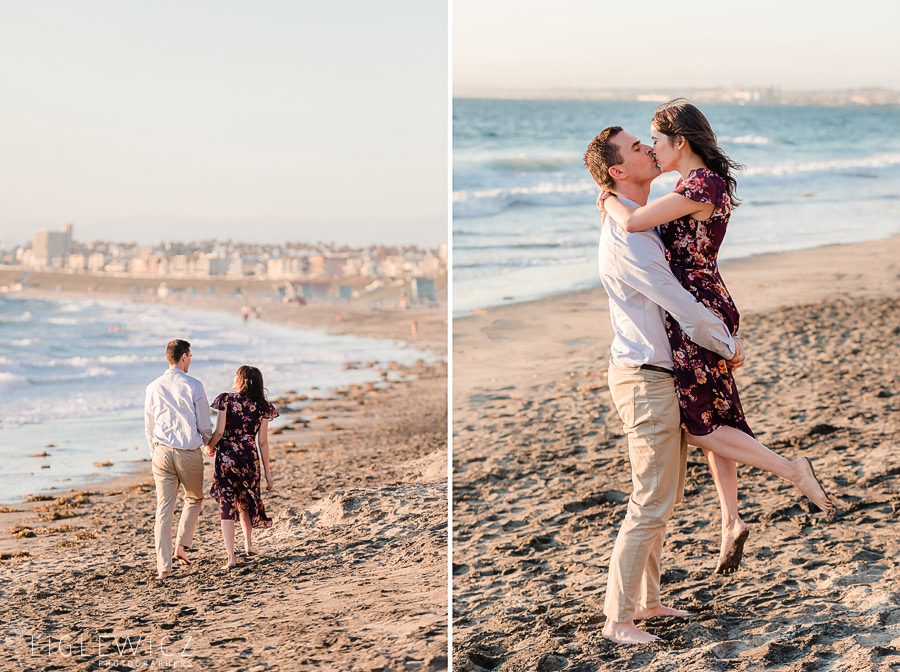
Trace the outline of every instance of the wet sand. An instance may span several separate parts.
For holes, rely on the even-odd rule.
[[[893,670],[900,669],[900,546],[896,523],[900,508],[900,236],[886,240],[757,257],[725,264],[722,273],[743,315],[741,330],[748,360],[736,376],[748,420],[762,441],[790,459],[808,455],[840,511],[831,520],[816,512],[788,483],[760,470],[740,466],[740,510],[751,529],[741,569],[731,576],[713,575],[719,548],[719,508],[714,486],[699,448],[689,452],[685,498],[671,518],[663,558],[663,602],[695,612],[694,617],[650,619],[642,626],[662,639],[644,646],[617,646],[601,638],[608,561],[631,488],[625,438],[605,384],[611,329],[603,289],[488,310],[454,322],[453,641],[455,670]]]
[[[422,362],[403,371],[406,381],[384,386],[350,386],[323,400],[302,400],[299,411],[283,411],[290,398],[273,399],[289,423],[270,432],[274,491],[262,494],[274,527],[253,532],[258,557],[239,555],[236,569],[221,571],[224,555],[216,501],[206,497],[189,567],[176,565],[173,575],[162,584],[156,583],[153,538],[155,492],[149,471],[84,491],[59,492],[55,499],[35,501],[1,515],[3,560],[0,564],[0,669],[141,669],[149,666],[201,670],[439,670],[447,668],[447,364]],[[262,317],[291,325],[409,341],[442,354],[446,351],[446,310],[442,308],[392,312],[349,302],[336,307],[268,306]],[[418,321],[417,339],[411,339],[408,315]],[[211,482],[212,459],[206,457],[205,489]],[[240,530],[235,545],[243,550]]]

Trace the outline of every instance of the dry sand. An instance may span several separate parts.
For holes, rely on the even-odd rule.
[[[176,565],[174,575],[161,585],[154,581],[153,525],[155,494],[150,473],[93,488],[91,493],[61,493],[61,500],[34,502],[2,515],[2,530],[31,527],[38,536],[17,539],[4,532],[3,552],[23,554],[0,563],[0,669],[140,669],[153,667],[210,670],[439,670],[447,668],[447,370],[444,362],[409,367],[407,381],[380,388],[351,386],[324,400],[309,400],[301,411],[286,414],[290,424],[271,433],[275,491],[263,494],[274,527],[253,533],[259,557],[238,556],[238,567],[228,572],[220,570],[224,558],[217,503],[206,497],[189,568]],[[352,303],[338,306],[269,306],[262,318],[314,328],[410,341],[409,320],[419,322],[417,345],[446,353],[446,310],[377,311]],[[206,490],[210,484],[212,460],[207,458]],[[222,308],[213,301],[203,301],[204,308]]]
[[[736,375],[748,420],[762,441],[791,459],[808,455],[840,510],[831,520],[815,512],[789,484],[749,466],[740,468],[740,509],[751,530],[742,567],[733,576],[714,576],[719,544],[719,510],[714,486],[698,448],[690,451],[685,499],[671,518],[663,559],[663,600],[696,613],[691,619],[651,619],[643,626],[662,640],[637,647],[616,646],[601,638],[608,561],[631,489],[625,439],[605,384],[611,329],[603,289],[489,310],[453,323],[454,670],[900,670],[900,441],[900,238],[757,257],[724,265],[723,275],[743,315],[741,332],[749,358]]]

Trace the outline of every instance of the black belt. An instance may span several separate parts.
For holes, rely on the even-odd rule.
[[[654,365],[648,364],[642,364],[639,368],[643,370],[647,370],[664,373],[670,375],[674,375],[673,371],[669,369],[662,367]]]

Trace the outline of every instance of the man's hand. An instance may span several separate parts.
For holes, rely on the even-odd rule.
[[[735,343],[735,354],[733,358],[726,361],[727,367],[731,370],[741,367],[744,363],[745,357],[744,351],[741,340],[736,335],[733,339]]]
[[[209,445],[204,445],[203,448],[204,454],[209,457],[213,457],[215,454],[215,449],[210,447]]]

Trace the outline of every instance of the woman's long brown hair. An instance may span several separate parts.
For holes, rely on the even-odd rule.
[[[240,392],[255,402],[259,410],[264,413],[270,409],[271,405],[266,396],[266,389],[264,386],[263,376],[258,368],[249,365],[245,365],[240,367],[237,371],[238,384]]]
[[[717,138],[706,118],[698,108],[684,98],[677,98],[657,107],[652,120],[652,125],[660,132],[670,137],[683,136],[693,152],[702,158],[708,169],[719,175],[725,182],[732,207],[737,207],[740,203],[735,194],[737,182],[732,172],[742,169],[743,165],[735,162],[727,156],[717,143]]]

